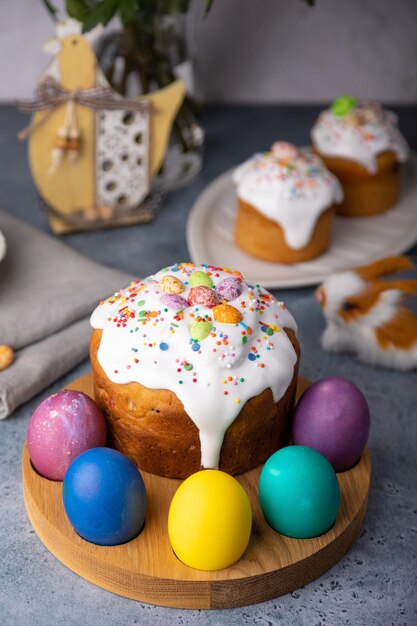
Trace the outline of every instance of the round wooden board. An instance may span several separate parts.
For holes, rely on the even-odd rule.
[[[240,561],[233,566],[221,571],[207,572],[191,569],[178,560],[171,549],[167,532],[167,519],[170,502],[180,481],[162,478],[142,472],[148,495],[148,509],[145,527],[139,536],[127,544],[111,547],[103,547],[86,542],[75,533],[64,512],[61,495],[62,484],[42,478],[33,468],[25,445],[23,452],[22,465],[24,496],[27,513],[34,529],[45,546],[66,566],[84,578],[105,589],[129,598],[159,605],[179,608],[208,609],[231,608],[268,600],[293,591],[318,577],[334,565],[349,549],[359,532],[365,515],[370,482],[370,458],[366,450],[359,463],[350,471],[338,474],[341,493],[340,509],[335,525],[323,536],[306,540],[291,539],[274,532],[265,521],[258,502],[257,485],[261,467],[237,477],[249,495],[253,511],[253,528],[248,548]],[[93,396],[92,374],[88,374],[73,382],[68,388],[79,390]],[[298,390],[299,395],[309,384],[301,378]]]

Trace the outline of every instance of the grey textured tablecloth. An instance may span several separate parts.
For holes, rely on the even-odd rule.
[[[71,369],[88,355],[89,317],[95,305],[103,298],[130,281],[128,274],[98,264],[56,239],[5,213],[0,210],[0,228],[7,242],[7,253],[0,266],[0,344],[10,345],[16,352],[15,362],[0,374],[0,419],[9,416],[15,408],[35,395]]]

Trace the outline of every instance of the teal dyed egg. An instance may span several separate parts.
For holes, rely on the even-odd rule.
[[[338,511],[340,496],[339,484],[334,470],[329,462],[319,453],[309,447],[293,445],[283,448],[272,455],[265,464],[262,470],[259,481],[259,497],[262,510],[267,521],[272,528],[283,535],[296,538],[311,538],[325,533],[332,526],[336,519]]]
[[[192,272],[189,277],[188,281],[190,286],[193,287],[201,286],[212,287],[213,285],[212,280],[208,274],[200,270]]]

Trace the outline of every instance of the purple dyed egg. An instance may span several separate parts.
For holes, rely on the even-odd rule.
[[[188,301],[181,296],[176,294],[166,294],[161,297],[161,301],[164,306],[171,309],[178,310],[189,306]]]
[[[344,471],[352,467],[359,459],[367,442],[370,426],[370,416],[368,404],[363,394],[356,385],[346,379],[339,377],[328,377],[320,380],[311,385],[304,393],[296,406],[293,423],[293,439],[295,444],[307,446],[321,453],[332,465],[336,472]]]
[[[27,442],[30,457],[33,465],[40,474],[48,479],[62,481],[67,469],[73,460],[83,452],[91,448],[106,446],[106,422],[100,409],[92,399],[83,393],[75,391],[64,390],[53,394],[42,401],[34,412],[28,425]]]
[[[223,280],[217,285],[216,290],[219,299],[224,300],[228,302],[233,300],[239,297],[242,291],[242,285],[240,280],[234,277],[230,277]]]

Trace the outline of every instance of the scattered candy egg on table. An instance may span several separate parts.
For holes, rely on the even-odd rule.
[[[142,476],[134,464],[124,454],[109,448],[95,448],[85,452],[76,458],[68,469],[63,482],[63,502],[66,514],[75,531],[84,539],[94,544],[110,546],[125,543],[137,536],[143,527],[146,513],[146,493]]]
[[[313,449],[302,446],[295,445],[280,449],[269,458],[262,469],[259,481],[259,496],[260,504],[266,520],[273,529],[286,536],[297,538],[311,538],[323,534],[332,526],[336,519],[338,511],[340,496],[339,484],[335,473],[329,462],[320,454]]]
[[[100,409],[90,397],[81,392],[68,390],[62,390],[44,399],[34,412],[29,423],[27,433],[27,442],[29,454],[33,465],[40,474],[48,479],[62,481],[66,471],[72,461],[80,454],[90,448],[106,445],[106,422]]]
[[[176,277],[169,275],[162,277],[159,283],[159,286],[162,291],[167,294],[178,294],[182,293],[185,289],[185,287],[181,280]]]
[[[7,369],[13,362],[15,357],[13,349],[10,346],[6,345],[0,345],[0,371]]]
[[[234,307],[230,305],[222,303],[216,306],[212,309],[215,320],[221,323],[227,323],[234,324],[239,323],[242,319],[242,315],[240,311]]]
[[[239,279],[234,277],[230,277],[222,280],[216,287],[216,292],[220,300],[228,302],[235,299],[239,297],[242,291],[242,283]]]
[[[212,287],[213,285],[212,280],[208,274],[200,270],[196,270],[190,274],[188,281],[191,287],[203,286]]]
[[[218,470],[203,470],[192,475],[183,482],[175,493],[171,503],[168,519],[168,534],[174,552],[181,561],[192,568],[203,570],[219,570],[230,566],[240,559],[247,547],[250,537],[252,522],[252,512],[248,496],[238,481],[230,475]]]
[[[204,306],[210,308],[214,307],[217,303],[217,296],[215,291],[209,287],[200,285],[196,287],[192,287],[188,295],[188,300],[191,305],[197,305]]]
[[[358,461],[365,447],[368,438],[370,426],[370,416],[368,404],[363,394],[356,385],[346,379],[339,377],[328,377],[317,381],[310,386],[301,397],[296,407],[293,422],[293,437],[294,443],[313,448],[322,454],[332,465],[336,472],[349,469]]]

